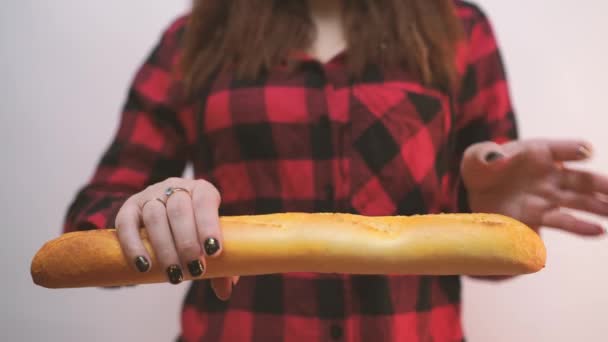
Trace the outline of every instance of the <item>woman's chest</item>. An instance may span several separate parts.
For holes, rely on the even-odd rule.
[[[332,186],[332,198],[349,198],[349,205],[358,211],[391,212],[418,211],[402,207],[402,203],[414,194],[418,201],[432,201],[440,194],[449,156],[452,116],[449,97],[409,81],[396,79],[359,83],[349,82],[339,78],[333,79],[320,68],[318,73],[306,73],[303,78],[268,80],[253,83],[218,80],[205,97],[205,103],[197,114],[199,125],[197,132],[204,136],[199,151],[205,151],[206,168],[220,184],[236,193],[245,188],[252,195],[317,198],[319,193],[327,194],[327,187]],[[247,179],[247,184],[234,185],[234,178]]]

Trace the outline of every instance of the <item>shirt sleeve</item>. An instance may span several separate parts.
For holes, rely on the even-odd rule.
[[[67,211],[62,231],[67,232],[79,230],[100,229],[114,227],[114,219],[122,204],[132,195],[142,190],[147,186],[171,177],[183,175],[189,156],[189,151],[184,124],[177,107],[176,94],[177,88],[172,70],[176,57],[179,38],[185,18],[179,18],[164,31],[161,37],[136,73],[129,90],[114,137],[99,161],[90,180],[77,193]]]
[[[466,33],[469,41],[463,53],[466,62],[462,64],[463,77],[457,100],[455,122],[456,140],[455,147],[458,160],[457,171],[465,149],[473,144],[486,141],[491,141],[501,144],[518,138],[518,129],[510,93],[505,67],[496,36],[490,21],[480,8],[470,4],[465,10]],[[466,190],[459,178],[457,191],[458,201],[458,211],[463,212],[470,212]]]

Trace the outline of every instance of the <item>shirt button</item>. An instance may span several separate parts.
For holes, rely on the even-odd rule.
[[[336,340],[340,339],[343,335],[343,330],[340,326],[336,325],[332,325],[330,329],[330,335],[332,339]]]
[[[332,185],[326,185],[324,191],[325,191],[325,195],[327,200],[333,200],[334,198],[334,191]]]

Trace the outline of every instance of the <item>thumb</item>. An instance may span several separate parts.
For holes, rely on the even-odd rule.
[[[510,164],[512,157],[504,147],[494,142],[485,142],[472,145],[465,151],[461,165],[461,172],[464,182],[469,186],[482,186],[487,183],[494,183],[497,177],[501,177],[504,170]]]
[[[232,290],[234,285],[234,281],[232,277],[226,277],[222,278],[214,278],[210,280],[211,283],[211,287],[215,293],[218,299],[223,301],[227,301],[231,298]]]
[[[509,157],[508,153],[503,146],[493,142],[483,142],[471,145],[465,152],[463,158],[463,167],[487,168],[502,165]]]

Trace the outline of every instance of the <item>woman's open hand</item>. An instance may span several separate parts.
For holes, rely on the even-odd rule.
[[[202,180],[192,180],[176,178],[171,178],[153,185],[129,198],[121,208],[116,218],[117,235],[122,249],[136,272],[147,272],[151,267],[151,259],[140,238],[139,231],[140,227],[145,227],[157,260],[166,271],[168,280],[175,285],[183,281],[183,273],[186,269],[194,279],[202,277],[205,271],[205,259],[219,256],[222,252],[223,240],[220,226],[218,210],[221,200],[218,190],[211,184]],[[211,284],[219,299],[229,299],[233,286],[239,278],[230,278],[213,279]]]
[[[461,167],[465,186],[469,194],[469,204],[473,212],[499,213],[517,219],[536,230],[543,226],[554,228],[584,236],[602,235],[606,232],[600,225],[577,217],[561,209],[567,208],[606,217],[608,213],[608,178],[596,173],[568,168],[563,163],[587,160],[591,155],[591,146],[582,141],[538,140],[511,141],[503,146],[488,142],[472,145],[465,153]]]

